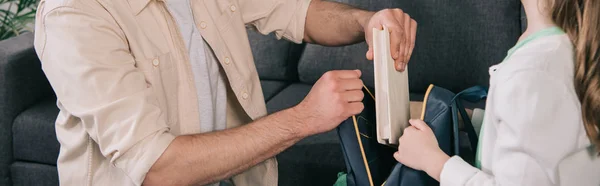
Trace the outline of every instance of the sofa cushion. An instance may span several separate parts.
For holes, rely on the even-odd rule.
[[[269,114],[294,106],[302,101],[304,97],[308,94],[312,86],[313,85],[295,83],[288,86],[276,95],[270,99],[267,103],[267,110]]]
[[[521,32],[521,6],[519,1],[509,0],[486,1],[476,0],[447,1],[431,0],[384,0],[374,1],[352,0],[342,0],[346,2],[365,9],[374,10],[397,7],[402,9],[418,22],[418,29],[415,49],[409,65],[410,88],[411,92],[424,93],[428,85],[432,83],[455,92],[474,85],[487,85],[489,80],[488,68],[492,65],[498,63],[505,57],[507,50],[515,44]],[[364,58],[368,47],[364,42],[351,46],[335,48],[312,45],[307,45],[299,63],[299,77],[301,82],[308,83],[315,82],[324,72],[335,69],[362,69],[365,83],[373,87],[372,71],[373,73],[372,63]]]
[[[261,80],[281,80],[292,81],[297,80],[297,66],[299,57],[302,52],[304,45],[296,44],[286,40],[277,40],[274,34],[263,35],[251,29],[247,29],[249,40],[258,74]]]
[[[51,165],[41,164],[29,162],[16,161],[12,164],[10,168],[13,185],[18,186],[41,186],[39,185],[48,186],[58,186],[59,184],[58,173],[56,167]]]
[[[279,154],[277,158],[279,165],[279,185],[292,186],[319,185],[324,185],[331,186],[336,181],[338,172],[345,171],[345,164],[338,136],[336,131],[334,130],[328,132],[308,137],[302,140],[295,145]]]
[[[261,86],[263,93],[265,101],[268,101],[279,92],[289,85],[289,83],[282,81],[265,80],[261,80]]]
[[[55,165],[58,157],[60,145],[56,138],[55,127],[55,121],[59,111],[56,105],[56,98],[50,98],[40,102],[26,110],[16,117],[13,126],[13,148],[14,158],[18,160]]]

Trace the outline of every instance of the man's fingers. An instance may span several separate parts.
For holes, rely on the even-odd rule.
[[[401,56],[404,50],[403,48],[404,46],[405,39],[403,31],[403,28],[399,27],[396,27],[395,29],[391,31],[390,36],[390,51],[394,60],[394,65],[396,68],[396,70],[400,70],[397,66],[401,63],[403,63],[403,59]]]
[[[406,46],[402,47],[405,49],[403,53],[404,64],[402,64],[402,70],[405,70],[406,66],[406,65],[408,62],[408,58],[410,47],[410,46],[412,43],[412,41],[410,39],[411,27],[411,23],[410,25],[411,20],[410,16],[408,14],[404,13],[404,25],[403,23],[405,30],[404,28],[405,41],[404,45]]]
[[[397,45],[399,46],[396,52],[398,53],[397,57],[394,61],[395,63],[394,65],[396,70],[399,71],[403,71],[402,66],[405,62],[404,60],[405,52],[404,52],[406,47],[405,42],[405,40],[403,34],[399,34],[396,36],[393,37],[400,38],[400,43]]]
[[[354,72],[358,74],[358,78],[360,78],[362,74],[363,73],[359,70],[357,69],[352,71],[354,71]]]
[[[393,27],[388,29],[390,29],[390,53],[392,57],[395,61],[398,61],[400,54],[399,52],[401,47],[401,43],[403,42],[403,38],[401,37],[402,33],[400,29],[402,29],[399,27]]]
[[[403,55],[404,55],[406,38],[404,32],[405,34],[405,27],[401,24],[403,24],[405,15],[402,10],[394,10],[392,14],[393,18],[388,19],[388,23],[386,23],[390,31],[390,51],[394,60],[394,66],[396,70],[400,71],[401,64],[404,63],[404,59]]]
[[[394,61],[395,70],[404,71],[411,56],[414,48],[414,39],[416,36],[416,23],[410,16],[399,9],[388,9],[380,11],[376,14],[377,18],[377,22],[369,23],[373,25],[369,27],[387,27],[390,33],[390,54]],[[373,61],[374,53],[372,46],[372,38],[366,38],[369,48],[366,54],[366,58]],[[372,34],[366,33],[367,37]]]
[[[373,45],[372,39],[372,31],[368,29],[367,30],[366,32],[370,32],[371,34],[367,33],[365,34],[366,38],[365,39],[367,43],[368,47],[368,52],[367,50],[366,56],[367,60],[373,60],[373,48],[372,43]],[[371,37],[369,37],[370,35]]]
[[[372,39],[373,34],[372,33],[372,29],[375,28],[379,30],[383,30],[383,25],[382,23],[378,23],[372,28],[367,28],[366,32],[369,32],[365,34],[366,38],[365,39],[367,43],[368,47],[368,50],[366,54],[366,58],[369,60],[374,60],[373,44]]]
[[[366,55],[367,60],[373,60],[373,56],[374,58],[372,48],[370,42],[368,45],[369,47],[367,52]]]
[[[348,114],[352,115],[356,115],[361,113],[363,111],[364,107],[363,103],[361,102],[350,102],[352,103],[348,103],[348,107],[347,108]]]
[[[398,57],[395,61],[395,66],[396,70],[400,71],[404,71],[407,61],[408,50],[409,48],[408,43],[409,43],[408,39],[409,37],[408,32],[410,28],[409,29],[409,24],[410,16],[402,11],[396,11],[396,16],[395,16],[402,29],[401,32],[402,34],[397,37],[402,37],[398,53],[399,53]]]
[[[415,20],[411,20],[410,25],[411,30],[410,31],[410,49],[408,55],[408,59],[409,61],[412,56],[413,51],[414,49],[416,40],[417,22]]]
[[[346,100],[346,101],[351,103],[354,102],[360,102],[362,101],[364,97],[364,93],[360,90],[351,90],[353,91],[349,91],[342,93],[342,95]]]
[[[380,22],[376,25],[378,26],[374,28],[377,28],[379,30],[383,30],[383,23]]]
[[[399,50],[403,41],[403,37],[398,37],[402,35],[403,29],[397,19],[399,18],[390,18],[392,19],[388,19],[383,22],[383,25],[385,25],[390,33],[390,53],[393,59],[396,60],[399,58]],[[389,15],[395,17],[395,14],[391,14]]]
[[[423,121],[421,120],[412,119],[408,121],[410,122],[409,123],[413,126],[419,130],[430,130],[429,126]]]
[[[339,80],[340,86],[341,84],[340,88],[344,91],[357,90],[362,90],[363,86],[363,81],[360,79],[357,78],[353,79],[345,79]]]
[[[326,76],[327,78],[344,79],[355,79],[360,78],[361,74],[362,74],[360,70],[332,70],[334,71],[329,71],[324,74],[323,76]]]

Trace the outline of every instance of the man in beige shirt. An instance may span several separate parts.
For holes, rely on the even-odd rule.
[[[391,30],[391,46],[398,70],[404,70],[414,46],[416,22],[399,9],[382,10],[376,13],[361,10],[333,2],[302,0],[189,0],[195,25],[215,56],[206,60],[217,60],[226,81],[226,129],[218,131],[201,131],[200,126],[199,104],[187,49],[173,17],[166,6],[167,0],[41,0],[36,17],[35,48],[42,63],[42,67],[58,98],[57,106],[61,109],[56,122],[56,131],[61,147],[57,164],[61,185],[202,185],[227,180],[238,186],[255,185],[277,185],[277,163],[273,156],[305,137],[331,130],[348,117],[363,111],[360,71],[343,70],[328,72],[318,80],[306,98],[296,106],[267,116],[264,100],[245,29],[248,24],[264,34],[275,32],[276,36],[298,43],[305,42],[336,46],[360,42],[366,38],[370,46],[371,29],[386,26]],[[371,45],[365,56],[372,60]]]

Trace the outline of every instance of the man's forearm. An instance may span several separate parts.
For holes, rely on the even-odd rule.
[[[327,46],[337,46],[351,44],[364,41],[364,28],[374,13],[349,6],[344,4],[319,0],[312,0],[308,10],[305,26],[305,31],[304,42],[315,43]]]
[[[179,136],[169,146],[148,173],[144,181],[144,185],[172,185],[207,184],[230,177],[247,169],[277,154],[303,138],[303,134],[299,133],[293,126],[303,126],[299,118],[294,116],[292,108],[268,116],[246,125],[232,129],[202,134]]]

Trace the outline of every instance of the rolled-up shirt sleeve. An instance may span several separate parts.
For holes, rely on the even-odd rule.
[[[115,166],[121,169],[136,185],[140,185],[144,179],[146,174],[154,163],[162,154],[175,137],[169,130],[165,117],[159,105],[150,85],[146,83],[145,76],[135,65],[135,60],[131,54],[124,34],[108,12],[98,5],[98,9],[86,7],[84,12],[76,6],[54,8],[43,15],[41,25],[35,25],[40,33],[36,35],[36,50],[42,62],[42,67],[58,98],[63,109],[79,119],[89,136],[98,146],[103,156],[108,159]]]
[[[441,173],[440,182],[441,186],[461,186],[465,185],[474,186],[517,185],[555,185],[558,181],[557,174],[558,163],[574,149],[580,123],[578,100],[574,97],[569,96],[569,89],[566,83],[548,73],[535,70],[529,70],[513,73],[508,80],[499,83],[496,87],[489,107],[493,107],[493,113],[499,120],[495,126],[497,134],[493,149],[488,155],[492,156],[490,166],[483,169],[489,171],[482,171],[470,165],[456,155],[446,162]]]
[[[243,21],[247,24],[255,26],[258,31],[263,34],[274,32],[279,40],[281,37],[296,43],[301,43],[304,37],[304,30],[307,12],[310,4],[310,0],[238,0],[242,15]]]

